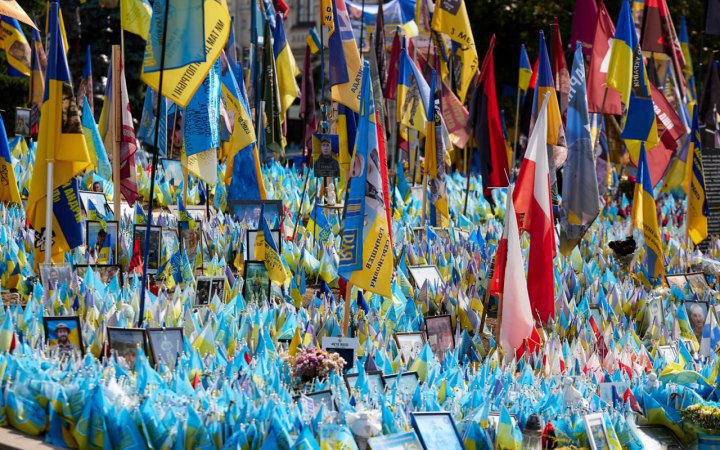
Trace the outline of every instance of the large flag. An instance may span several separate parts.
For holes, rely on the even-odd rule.
[[[358,113],[360,105],[360,93],[361,79],[363,71],[357,46],[344,0],[332,0],[333,10],[332,19],[334,23],[328,38],[330,66],[331,99],[344,105]]]
[[[282,16],[278,13],[276,17],[276,26],[274,30],[273,43],[273,50],[275,58],[276,71],[280,100],[280,118],[283,123],[286,119],[286,113],[299,94],[299,89],[295,79],[300,73],[291,49],[286,38]]]
[[[264,68],[262,73],[261,82],[262,101],[264,116],[261,121],[264,127],[264,139],[263,143],[267,149],[272,151],[280,157],[284,157],[284,137],[282,133],[282,127],[280,113],[280,99],[279,95],[277,73],[275,65],[275,59],[271,42],[272,36],[271,34],[270,23],[266,20],[265,25],[263,38],[265,43],[264,47],[262,63]]]
[[[568,159],[563,171],[562,204],[560,215],[561,230],[560,235],[560,251],[567,256],[570,252],[580,241],[587,230],[598,215],[600,210],[597,177],[594,161],[593,144],[590,132],[590,123],[587,107],[584,64],[581,45],[578,43],[574,58],[570,83],[569,104],[567,115],[567,127]]]
[[[449,227],[449,214],[447,198],[445,174],[445,164],[444,160],[445,148],[442,132],[441,112],[439,106],[439,99],[435,100],[436,73],[433,69],[431,77],[430,97],[425,136],[425,170],[430,186],[430,222],[432,226]]]
[[[488,50],[485,56],[470,107],[469,123],[473,125],[475,141],[480,155],[480,169],[485,197],[490,196],[490,188],[508,186],[509,178],[509,167],[496,91],[494,68],[494,50],[495,36],[492,35]]]
[[[545,93],[535,126],[531,134],[525,156],[522,162],[513,198],[517,213],[523,218],[520,227],[531,234],[528,267],[528,291],[534,317],[544,323],[554,316],[554,291],[553,260],[556,250],[550,187],[550,169],[547,155],[546,142],[548,131],[548,106],[553,93]]]
[[[702,149],[700,139],[699,123],[697,109],[695,108],[690,139],[689,160],[690,160],[687,186],[683,186],[683,190],[685,191],[688,198],[687,203],[687,231],[688,235],[696,245],[700,244],[708,235],[708,223],[709,209],[706,196],[704,177],[704,170],[702,160]]]
[[[641,50],[631,14],[629,2],[624,0],[617,23],[617,27],[612,46],[607,79],[608,86],[615,88],[620,92],[622,103],[625,107],[624,114],[624,124],[621,136],[627,147],[633,162],[638,160],[639,148],[643,142],[646,148],[654,148],[658,142],[657,128],[650,86]]]
[[[718,111],[720,111],[720,64],[720,51],[714,51],[709,59],[709,63],[707,67],[707,73],[703,85],[703,92],[699,104],[699,110],[698,115],[701,132],[701,143],[704,148],[720,148],[720,121],[718,118]]]
[[[89,105],[87,97],[83,97],[84,105],[82,115],[82,125],[83,133],[88,149],[90,160],[97,173],[106,180],[111,180],[112,175],[112,171],[108,156],[103,142],[92,114],[92,109]]]
[[[120,11],[121,29],[137,35],[144,39],[148,38],[150,30],[153,9],[148,0],[120,0]]]
[[[31,69],[29,87],[29,95],[31,111],[31,120],[30,127],[32,136],[36,136],[38,132],[40,110],[44,96],[44,85],[45,87],[44,77],[47,61],[38,29],[32,29],[32,36],[31,59]]]
[[[665,0],[646,0],[643,18],[643,26],[641,48],[646,52],[662,53],[670,57],[672,65],[679,82],[680,91],[684,92],[685,81],[682,69],[685,64],[684,55]]]
[[[369,72],[369,63],[365,62],[362,78],[360,117],[355,150],[351,164],[349,186],[339,258],[339,271],[341,276],[360,288],[376,293],[384,297],[391,298],[391,281],[393,270],[393,255],[383,189],[382,170],[381,165],[386,163],[379,155],[379,146],[374,103]]]
[[[50,4],[49,25],[49,55],[36,158],[27,206],[28,220],[38,234],[36,249],[42,255],[45,251],[42,237],[46,223],[45,207],[47,186],[47,161],[53,161],[53,236],[52,255],[61,261],[65,251],[83,243],[82,217],[78,201],[76,175],[83,171],[91,164],[82,131],[80,118],[74,96],[63,42],[60,38],[60,26],[58,18],[59,4],[54,1]],[[35,261],[42,260],[39,254]]]
[[[603,113],[617,115],[622,115],[622,105],[619,92],[607,85],[607,75],[612,42],[615,32],[615,28],[603,1],[600,0],[598,6],[597,24],[596,24],[587,84],[588,94],[588,109],[590,113]]]
[[[8,75],[14,77],[29,77],[31,69],[31,48],[20,26],[18,20],[10,17],[2,16],[0,19],[0,44],[5,51],[6,59],[8,63]]]
[[[184,123],[182,128],[185,152],[188,157],[220,147],[220,100],[221,94],[220,71],[220,60],[216,60],[209,72],[185,109]],[[215,167],[210,171],[215,172]]]
[[[425,79],[416,65],[410,57],[407,49],[403,49],[400,58],[397,91],[397,97],[396,120],[406,127],[415,129],[421,133],[425,133],[425,123],[427,118],[430,114],[430,89]]]
[[[666,97],[662,93],[659,89],[650,84],[656,119],[656,124],[660,138],[658,144],[647,154],[651,179],[653,186],[657,185],[666,173],[678,146],[678,140],[686,134],[686,129],[681,119]]]
[[[11,154],[4,124],[0,115],[0,201],[22,205],[22,202],[15,176]]]
[[[77,101],[78,105],[83,104],[84,106],[83,98],[87,98],[90,113],[94,115],[93,81],[92,74],[91,46],[89,44],[87,47],[85,64],[83,68],[81,80],[78,88]],[[85,111],[83,108],[83,115]]]
[[[506,354],[512,354],[522,346],[524,340],[532,335],[534,322],[524,269],[524,264],[516,215],[512,199],[512,188],[508,188],[508,193],[506,201],[505,222],[502,239],[504,243],[499,246],[497,250],[503,249],[507,254],[503,257],[498,257],[498,262],[504,263],[500,282],[502,287],[502,321],[500,325],[500,341]]]
[[[656,207],[647,159],[644,145],[641,143],[638,164],[638,168],[633,200],[632,221],[634,226],[643,233],[645,242],[647,275],[650,279],[655,280],[664,275],[664,261],[661,237],[659,232]]]
[[[595,29],[598,18],[598,6],[595,0],[576,0],[575,9],[573,15],[570,44],[573,45],[579,40],[582,45],[584,55],[589,56],[592,54],[593,45],[595,37]]]
[[[133,118],[131,112],[128,93],[126,84],[124,68],[124,63],[122,60],[119,74],[120,78],[121,96],[121,107],[120,105],[121,115],[120,160],[120,189],[123,196],[132,207],[139,195],[138,191],[135,158],[135,153],[137,149],[137,143],[135,135]]]
[[[176,104],[186,107],[220,54],[229,36],[231,20],[227,7],[226,0],[174,0],[172,6],[168,11],[166,41],[163,43],[163,26],[168,2],[158,1],[154,2],[151,26],[146,44],[141,79],[155,90],[159,91],[160,72],[162,67],[164,75],[162,94]],[[164,55],[165,61],[161,61],[164,46]]]
[[[447,34],[452,40],[460,45],[458,52],[462,62],[460,86],[458,88],[458,97],[464,102],[468,93],[469,86],[475,78],[476,73],[478,69],[478,56],[470,23],[464,0],[440,0],[434,10],[431,26],[434,31]]]

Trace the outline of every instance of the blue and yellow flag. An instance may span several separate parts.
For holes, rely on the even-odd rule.
[[[148,37],[151,24],[152,11],[152,7],[147,0],[120,0],[120,11],[121,29],[137,35],[144,39]]]
[[[266,220],[263,214],[261,214],[261,229],[264,236],[264,260],[265,266],[268,271],[268,275],[271,281],[281,286],[290,281],[291,277],[284,266],[280,257],[280,253],[278,246],[275,242]]]
[[[20,195],[18,185],[16,181],[11,155],[5,128],[2,118],[0,116],[0,201],[22,205],[22,201]]]
[[[540,30],[539,45],[539,58],[538,71],[533,101],[532,116],[532,122],[533,126],[540,112],[545,95],[549,94],[547,105],[547,145],[566,147],[565,135],[553,75],[552,68],[549,58],[544,33]],[[553,160],[550,158],[551,170],[551,185],[556,177],[553,168]]]
[[[291,49],[286,39],[282,15],[278,13],[276,17],[276,25],[273,35],[273,52],[275,57],[276,71],[280,101],[280,117],[283,122],[286,120],[286,114],[291,105],[299,95],[299,88],[295,79],[300,73]]]
[[[696,245],[700,244],[708,235],[708,223],[709,209],[706,196],[704,177],[704,173],[698,115],[698,108],[694,108],[693,117],[692,129],[690,137],[690,145],[688,159],[692,164],[686,164],[687,170],[686,181],[683,185],[683,189],[686,193],[687,197],[687,231],[688,235]]]
[[[420,72],[417,66],[410,57],[407,49],[402,49],[399,62],[397,93],[397,102],[396,117],[398,122],[407,127],[415,129],[424,135],[426,131],[426,122],[432,113],[430,100],[431,96],[430,87]]]
[[[692,62],[689,44],[689,38],[687,29],[686,18],[682,14],[680,24],[679,40],[681,49],[685,62],[682,70],[687,83],[687,90],[690,97],[689,103],[693,103],[697,101],[697,93],[693,67]]]
[[[442,125],[440,108],[435,99],[436,73],[433,68],[429,96],[429,101],[425,135],[426,139],[425,156],[425,170],[429,179],[430,189],[430,224],[434,226],[445,227],[449,226],[449,212],[446,189],[444,156],[445,152],[445,146],[442,137]]]
[[[329,35],[328,41],[330,64],[331,99],[348,107],[358,113],[360,106],[360,97],[361,79],[363,71],[357,46],[344,0],[332,0],[334,28]]]
[[[98,129],[92,114],[92,109],[89,104],[87,97],[83,97],[84,104],[82,118],[82,130],[88,150],[90,160],[96,171],[105,180],[110,181],[112,176],[112,171],[106,150]]]
[[[641,142],[636,182],[633,200],[632,219],[634,226],[643,233],[646,253],[646,264],[649,278],[655,280],[664,275],[664,259],[661,238],[658,227],[656,205],[653,195],[653,189],[644,145]]]
[[[53,181],[54,193],[53,197],[54,207],[53,227],[54,243],[52,250],[53,256],[61,260],[64,252],[82,243],[82,217],[77,196],[77,183],[74,177],[90,166],[90,160],[73,91],[63,42],[60,36],[60,24],[58,18],[59,4],[53,0],[50,7],[49,27],[50,33],[48,40],[49,46],[48,62],[37,149],[36,163],[34,167],[29,198],[27,204],[28,219],[32,227],[42,236],[46,223],[45,208],[47,185],[47,164],[39,162],[54,162]],[[42,253],[43,239],[37,239],[36,250]]]
[[[66,54],[69,52],[69,47],[62,11],[60,6],[58,6],[58,16],[60,32],[60,36],[62,37],[63,44],[63,48]],[[46,4],[45,32],[47,41],[46,44],[49,47],[53,45],[50,41],[50,30],[49,23],[50,9],[51,3],[55,2],[55,0],[48,0]]]
[[[13,18],[5,16],[0,16],[0,42],[6,54],[6,59],[8,63],[8,75],[14,77],[28,77],[30,74],[31,58],[31,51],[30,46],[17,20]]]
[[[533,72],[526,49],[525,45],[521,44],[519,65],[518,80],[518,88],[524,96],[527,91],[530,85],[530,81]]]
[[[315,54],[319,52],[322,44],[315,28],[316,27],[311,27],[306,38],[306,42],[310,49],[312,54]]]
[[[458,88],[458,96],[463,103],[466,98],[470,85],[475,78],[479,65],[478,56],[470,23],[464,0],[442,0],[437,3],[433,14],[431,26],[434,31],[447,34],[451,40],[458,44],[457,52],[462,61],[461,78],[460,86]]]
[[[164,72],[164,81],[163,95],[176,104],[186,107],[197,90],[203,82],[215,61],[219,56],[229,36],[231,20],[227,7],[226,0],[203,0],[202,2],[190,0],[175,0],[168,13],[167,24],[167,41],[163,42],[163,21],[167,2],[155,2],[149,35],[146,44],[141,79],[158,92],[161,68]],[[161,61],[163,43],[165,46],[165,60]]]
[[[40,109],[42,105],[44,94],[44,76],[45,68],[43,64],[46,60],[45,52],[43,46],[39,32],[33,28],[32,31],[31,64],[31,68],[29,86],[29,98],[31,109],[31,121],[30,126],[32,135],[36,137],[38,130]]]
[[[392,297],[391,280],[393,269],[393,255],[383,190],[383,181],[381,175],[381,164],[387,164],[379,156],[379,146],[374,102],[369,73],[369,63],[365,62],[362,79],[360,118],[355,151],[350,167],[350,176],[339,260],[339,269],[340,275],[358,287],[388,298]]]

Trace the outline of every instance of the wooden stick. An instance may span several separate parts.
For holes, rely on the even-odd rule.
[[[427,189],[428,185],[429,175],[426,174],[423,179],[424,179],[423,184],[422,208],[422,212],[421,216],[422,220],[422,226],[424,227],[426,223],[427,196]]]
[[[110,111],[112,123],[113,141],[112,155],[113,161],[112,167],[114,194],[113,192],[114,214],[116,220],[120,220],[121,208],[120,167],[120,157],[122,134],[122,102],[120,76],[121,76],[121,47],[113,44],[111,57],[112,71],[112,93],[114,101],[114,109]]]
[[[500,330],[502,322],[502,313],[503,295],[499,293],[498,298],[498,311],[497,322],[495,331],[495,335],[496,347],[500,349],[500,343],[499,345],[500,337]]]
[[[352,283],[348,280],[346,286],[345,298],[342,327],[343,336],[348,337],[349,319],[350,311]]]

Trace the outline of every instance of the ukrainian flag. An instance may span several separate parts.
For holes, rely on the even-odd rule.
[[[331,99],[344,105],[358,113],[360,109],[360,96],[362,76],[362,67],[357,46],[344,0],[333,0],[333,14],[334,28],[329,35],[328,42],[329,47],[330,69]]]
[[[547,145],[566,146],[565,137],[560,110],[557,97],[554,80],[543,32],[540,30],[539,49],[539,59],[538,72],[533,100],[533,124],[541,110],[543,100],[546,94],[550,94],[547,103]],[[554,180],[554,174],[551,172],[551,181]]]
[[[426,131],[426,122],[430,114],[431,105],[430,100],[431,93],[430,88],[416,65],[410,57],[407,49],[403,49],[400,57],[397,93],[397,104],[396,113],[398,122],[407,127],[415,129],[424,135]]]
[[[689,103],[695,103],[697,99],[697,94],[694,74],[689,44],[689,39],[685,16],[681,16],[679,39],[681,49],[685,62],[682,70],[685,76],[687,83],[688,92],[690,96]]]
[[[54,162],[53,193],[54,211],[53,226],[54,244],[52,250],[53,255],[61,261],[64,252],[82,243],[82,216],[77,196],[77,181],[73,178],[90,166],[90,160],[82,129],[80,117],[73,92],[63,41],[57,38],[61,35],[59,17],[59,4],[54,1],[50,5],[49,24],[49,51],[37,149],[36,163],[34,167],[29,198],[27,203],[28,219],[32,227],[42,234],[46,224],[45,209],[47,182],[47,166],[44,162]],[[39,246],[35,251],[44,252]],[[38,245],[42,245],[42,240],[38,240]]]
[[[276,72],[280,97],[280,114],[281,121],[285,121],[287,111],[292,104],[299,95],[299,89],[295,79],[300,73],[294,57],[286,38],[283,22],[281,14],[277,14],[276,19],[277,23],[274,31],[273,42],[273,51],[275,58],[276,68]]]
[[[312,54],[315,54],[319,52],[322,44],[315,28],[314,27],[309,30],[308,36],[306,38],[306,42],[310,49]]]
[[[525,45],[521,44],[519,65],[518,82],[518,88],[522,94],[526,93],[528,89],[530,84],[530,80],[533,72],[526,49]]]
[[[275,283],[282,286],[291,279],[280,257],[280,253],[267,223],[263,215],[261,213],[261,229],[264,236],[265,247],[264,261],[270,280]]]
[[[447,34],[454,43],[458,44],[457,52],[462,60],[461,81],[458,90],[458,96],[463,103],[466,98],[470,85],[475,78],[478,68],[478,56],[470,23],[464,0],[447,1],[445,0],[437,3],[433,14],[431,26],[434,31]]]
[[[144,39],[148,38],[151,23],[152,9],[150,3],[146,0],[120,0],[120,9],[121,29],[137,35]]]
[[[709,209],[707,201],[704,179],[704,171],[702,159],[702,152],[697,108],[694,108],[692,128],[690,139],[690,147],[688,150],[688,159],[691,160],[691,165],[686,163],[687,173],[686,183],[683,183],[683,189],[688,197],[687,216],[687,231],[688,235],[696,245],[700,244],[708,235],[708,223]]]
[[[641,142],[637,176],[633,201],[632,219],[634,226],[643,233],[646,251],[646,260],[648,275],[651,279],[655,280],[664,275],[664,260],[661,237],[659,232],[656,208],[648,163],[644,145]]]
[[[30,75],[31,55],[31,50],[28,42],[17,20],[13,18],[5,16],[1,16],[0,21],[0,40],[2,47],[5,51],[8,64],[8,75],[14,77],[27,77]]]
[[[29,98],[35,114],[37,116],[37,112],[41,107],[44,95],[44,74],[45,68],[41,66],[41,61],[45,59],[45,53],[39,32],[35,29],[32,29],[31,67],[29,87],[30,93]],[[31,126],[35,127],[37,124],[37,117],[34,121],[31,118]],[[37,128],[31,131],[32,135],[37,135]]]
[[[435,86],[435,69],[432,74],[428,112],[426,126],[425,171],[429,178],[431,195],[430,196],[431,211],[430,218],[431,225],[436,226],[445,227],[449,226],[449,212],[446,193],[445,178],[445,167],[443,158],[444,152],[444,147],[442,139],[441,119],[440,111],[435,108],[434,94]]]
[[[0,201],[11,203],[15,203],[22,206],[22,202],[16,180],[6,132],[2,118],[0,116]]]
[[[91,162],[97,173],[105,180],[111,180],[112,175],[112,171],[106,150],[93,116],[87,97],[83,97],[82,131],[87,145]]]

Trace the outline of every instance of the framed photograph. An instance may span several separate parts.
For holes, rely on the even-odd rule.
[[[613,404],[613,389],[615,389],[615,392],[618,397],[621,398],[630,386],[630,382],[603,382],[598,385],[598,394],[601,399],[607,403],[611,405]]]
[[[26,137],[30,137],[30,118],[31,110],[27,108],[16,107],[15,126],[15,135],[20,136]]]
[[[119,363],[127,369],[134,370],[138,352],[138,348],[142,348],[146,352],[146,338],[145,329],[141,328],[131,328],[107,327],[108,348],[114,352]]]
[[[593,414],[584,415],[584,420],[588,441],[592,450],[599,450],[611,448],[603,418],[603,413],[595,413]]]
[[[246,261],[247,259],[254,260],[260,257],[264,257],[264,238],[261,230],[258,229],[254,230],[247,230],[246,235],[246,241],[245,250],[243,255]],[[282,252],[282,247],[281,234],[279,228],[270,232],[276,244],[279,251]],[[257,251],[263,251],[259,256]],[[257,243],[258,249],[255,248]]]
[[[282,218],[283,206],[281,200],[231,200],[228,205],[231,212],[239,222],[246,224],[248,229],[258,229],[260,226],[260,217],[261,211],[271,230],[279,229]]]
[[[82,335],[82,329],[79,316],[55,316],[53,317],[43,317],[43,325],[45,336],[45,341],[51,351],[56,351],[62,354],[84,354],[84,345]]]
[[[685,288],[687,281],[685,274],[676,274],[672,275],[666,275],[665,278],[668,285],[671,289],[674,285],[675,286],[682,290]]]
[[[677,362],[679,355],[678,349],[675,344],[670,345],[660,345],[658,348],[658,354],[661,355],[666,362]]]
[[[339,354],[345,361],[344,372],[345,372],[353,368],[355,363],[357,350],[359,346],[359,341],[357,337],[352,338],[346,337],[332,337],[324,336],[322,339],[322,348],[326,351]]]
[[[463,450],[464,446],[461,438],[457,430],[454,420],[449,412],[411,412],[411,422],[422,444],[425,449],[459,450]]]
[[[95,264],[114,264],[118,262],[119,234],[119,221],[108,221],[104,223],[100,221],[90,220],[86,220],[86,235],[87,251],[91,258]]]
[[[691,291],[696,295],[701,296],[710,288],[705,277],[703,273],[689,273],[685,275],[690,287]]]
[[[151,328],[147,329],[147,337],[149,342],[149,346],[153,360],[158,367],[161,363],[167,366],[170,370],[174,370],[179,357],[183,352],[183,328]]]
[[[40,270],[41,282],[45,291],[54,291],[61,285],[70,283],[72,276],[72,269],[69,263],[62,263],[58,264],[52,263],[40,263]]]
[[[454,332],[450,315],[440,315],[440,316],[425,317],[426,332],[427,334],[427,341],[439,361],[442,361],[447,350],[453,351],[455,347],[454,336]]]
[[[198,228],[194,229],[179,229],[180,243],[181,247],[186,253],[191,266],[195,267],[195,261],[199,254],[202,262],[204,245],[203,235],[201,223],[200,223]],[[201,262],[201,268],[203,265]]]
[[[339,155],[339,136],[336,134],[329,134],[315,133],[312,138],[313,170],[315,177],[321,177],[336,178],[340,177],[340,166],[338,161]]]
[[[190,217],[197,222],[203,222],[207,220],[207,207],[204,205],[186,205],[185,209]],[[174,216],[179,219],[179,210],[177,205],[168,205],[168,209],[172,214]]]
[[[403,333],[394,333],[394,339],[396,343],[403,362],[407,364],[419,355],[426,342],[425,335],[420,332],[403,332]]]
[[[384,392],[385,384],[381,371],[369,371],[365,373],[367,381],[369,393],[376,395]],[[359,375],[357,372],[352,374],[344,374],[345,385],[350,393],[355,387]]]
[[[148,266],[147,271],[152,274],[156,274],[160,265],[161,251],[162,247],[161,244],[162,228],[158,226],[150,226],[150,236],[148,260]],[[148,227],[147,225],[134,225],[133,232],[133,242],[139,241],[139,247],[143,252],[146,247],[146,231]]]
[[[88,214],[90,202],[94,205],[95,209],[100,212],[113,217],[113,211],[110,207],[107,201],[106,195],[102,192],[82,191],[81,189],[78,193],[82,207],[86,215]]]
[[[263,261],[246,261],[244,265],[244,273],[243,296],[246,301],[258,304],[262,304],[264,299],[270,300],[270,286],[271,284],[268,272]]]
[[[222,301],[224,297],[225,281],[225,277],[216,277],[202,276],[197,278],[197,283],[194,306],[199,307],[209,305],[216,294]]]
[[[409,431],[390,435],[379,436],[368,439],[369,448],[373,450],[422,450],[423,448],[416,433],[413,431]]]
[[[414,371],[411,371],[400,374],[383,375],[386,386],[394,386],[395,383],[399,383],[398,390],[405,395],[412,395],[420,382],[418,373]]]
[[[672,450],[680,450],[686,448],[672,430],[664,426],[658,425],[641,425],[636,427],[635,433],[643,444],[643,448],[652,449],[658,448]]]
[[[436,266],[434,265],[419,265],[415,266],[409,266],[408,270],[413,283],[417,289],[421,288],[426,281],[428,283],[428,287],[433,286],[443,286],[444,283],[440,274]]]
[[[665,315],[664,314],[663,300],[661,296],[657,296],[649,299],[647,304],[649,309],[648,325],[652,327],[653,321],[659,325],[663,323]]]
[[[684,303],[691,327],[699,343],[702,338],[702,332],[708,312],[708,303],[703,301],[685,301]]]
[[[89,265],[85,264],[83,265],[75,265],[74,268],[79,279],[84,280],[88,267],[91,267],[93,272],[97,275],[104,284],[109,284],[115,276],[117,278],[119,287],[123,285],[122,266],[117,264],[105,264]]]
[[[338,411],[331,390],[327,389],[327,390],[316,391],[300,395],[294,397],[294,400],[298,401],[304,408],[312,411],[312,415],[315,416],[324,404],[326,410],[333,411]]]

